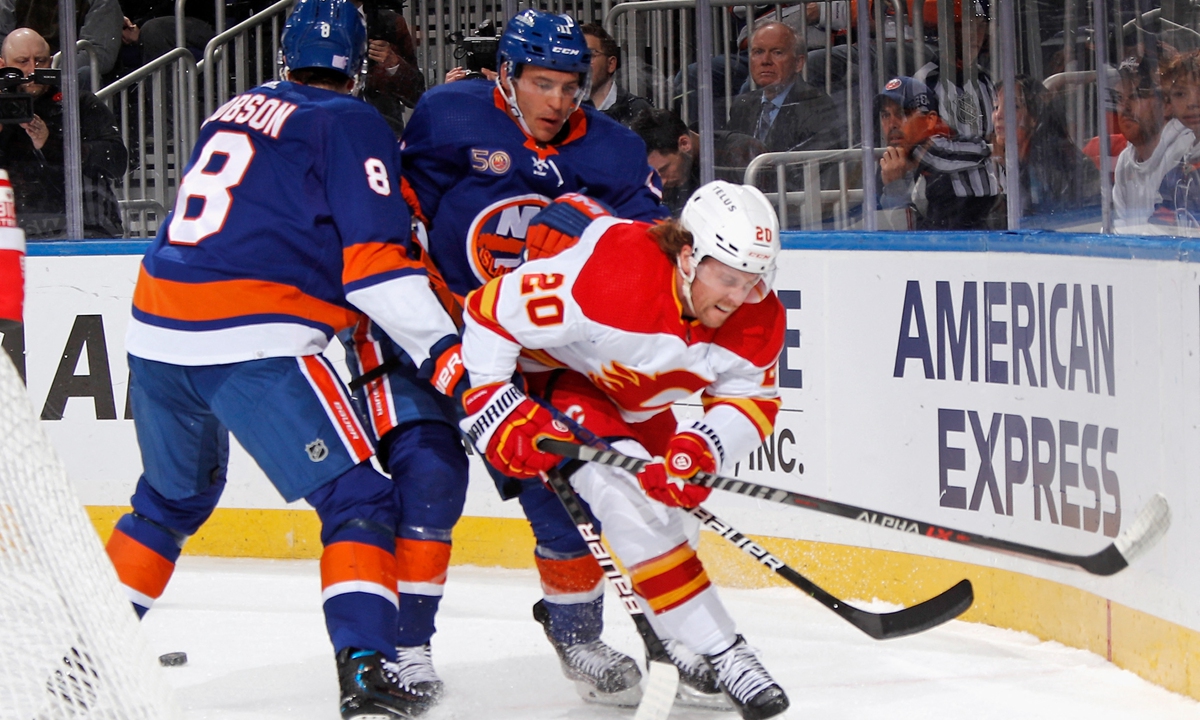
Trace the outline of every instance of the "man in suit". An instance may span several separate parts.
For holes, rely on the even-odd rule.
[[[759,27],[750,38],[750,76],[757,89],[737,96],[733,101],[728,129],[756,137],[772,152],[795,150],[819,150],[846,147],[846,129],[831,98],[799,77],[806,57],[798,52],[796,34],[788,25],[777,22],[768,22]]]

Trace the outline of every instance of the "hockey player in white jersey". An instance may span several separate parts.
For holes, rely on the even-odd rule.
[[[576,244],[551,257],[530,261],[468,295],[462,355],[473,386],[462,398],[466,415],[461,426],[493,466],[515,477],[535,477],[559,464],[562,458],[536,450],[538,438],[575,439],[538,401],[551,403],[626,455],[655,460],[636,476],[611,466],[587,465],[572,473],[570,482],[603,525],[609,542],[632,576],[634,587],[660,635],[680,642],[710,663],[724,692],[746,719],[770,718],[786,710],[789,700],[736,629],[694,550],[695,527],[686,511],[706,498],[710,489],[685,482],[699,471],[718,472],[731,468],[770,434],[779,406],[776,371],[785,331],[785,312],[770,286],[779,247],[777,220],[770,205],[757,189],[718,181],[701,187],[689,200],[678,220],[655,225],[603,216],[587,225]],[[670,406],[700,390],[705,412],[701,419],[680,428]]]

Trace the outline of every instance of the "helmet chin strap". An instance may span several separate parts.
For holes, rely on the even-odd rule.
[[[682,279],[682,299],[685,305],[685,314],[694,317],[695,311],[692,299],[692,285],[696,275],[696,263],[692,262],[691,267],[685,270],[685,265],[688,261],[680,254],[677,258],[677,269]],[[688,257],[694,261],[694,257],[690,256]]]
[[[506,61],[503,67],[504,73],[497,73],[495,83],[509,107],[511,113],[525,133],[532,138],[533,134],[527,124],[519,108],[516,98],[515,88],[513,86],[513,75],[515,71],[515,64],[511,61]],[[505,79],[501,80],[502,74]]]

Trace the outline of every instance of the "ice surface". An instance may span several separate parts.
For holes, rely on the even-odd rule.
[[[777,588],[763,590],[722,590],[722,596],[749,642],[760,649],[766,666],[787,690],[793,706],[786,717],[826,720],[926,720],[934,717],[978,719],[1083,718],[1102,720],[1200,718],[1200,703],[1155,686],[1091,653],[1037,640],[1029,635],[959,621],[910,638],[873,641],[797,590]],[[232,560],[184,556],[169,588],[143,623],[154,652],[187,651],[188,665],[164,669],[189,720],[337,720],[337,690],[333,659],[320,611],[318,568],[315,561]],[[561,674],[555,655],[529,610],[540,594],[535,572],[452,566],[433,644],[434,661],[448,689],[442,704],[424,717],[430,720],[631,719],[633,711],[584,704]],[[611,592],[606,605],[606,641],[641,660],[640,640]],[[735,720],[736,714],[675,709],[672,720]]]

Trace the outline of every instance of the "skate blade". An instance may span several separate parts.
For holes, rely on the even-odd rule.
[[[681,682],[676,693],[675,702],[676,706],[691,708],[719,711],[734,711],[735,707],[723,692],[711,693],[704,693],[686,685]]]
[[[635,686],[622,691],[611,693],[602,693],[585,681],[574,681],[576,690],[582,699],[588,702],[603,705],[626,707],[637,707],[642,700],[642,691],[640,686]]]

